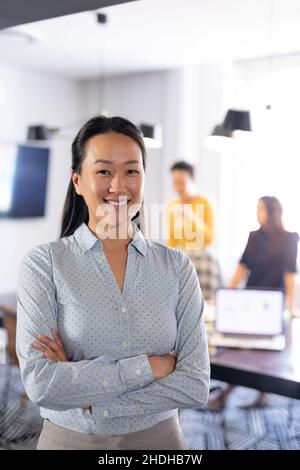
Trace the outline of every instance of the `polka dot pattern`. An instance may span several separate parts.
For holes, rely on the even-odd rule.
[[[19,275],[18,293],[17,349],[23,381],[29,398],[41,407],[41,415],[56,424],[75,431],[100,435],[119,435],[148,428],[176,414],[178,408],[200,407],[206,403],[209,385],[209,367],[206,336],[202,318],[203,301],[195,269],[187,256],[180,251],[146,240],[137,228],[129,248],[123,291],[120,291],[103,250],[102,242],[91,233],[84,223],[73,235],[35,248],[29,252],[23,260]],[[70,362],[54,363],[45,359],[32,345],[39,331],[49,336],[52,328],[57,329]],[[177,358],[176,370],[164,379],[154,381],[147,355],[175,354]]]

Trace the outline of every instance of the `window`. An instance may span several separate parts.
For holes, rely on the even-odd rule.
[[[221,206],[221,232],[224,236],[221,245],[220,253],[222,268],[229,278],[244,248],[249,232],[258,228],[256,217],[256,207],[259,197],[266,195],[275,196],[281,201],[284,211],[284,224],[287,230],[300,232],[300,119],[300,67],[295,67],[282,70],[271,75],[261,75],[257,78],[253,72],[246,80],[240,93],[246,106],[251,112],[253,131],[252,135],[236,134],[236,144],[232,150],[222,156],[222,173]],[[266,104],[271,104],[271,110],[266,110]]]

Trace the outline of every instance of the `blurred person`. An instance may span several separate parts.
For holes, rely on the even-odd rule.
[[[295,304],[297,261],[297,247],[299,238],[298,234],[286,231],[283,226],[282,217],[283,210],[280,201],[275,197],[265,196],[259,199],[257,207],[257,219],[260,226],[259,230],[251,232],[244,252],[233,276],[230,283],[230,287],[237,287],[241,281],[246,279],[246,287],[278,288],[282,288],[285,292],[287,303],[287,308],[292,316],[295,316]]]
[[[191,164],[184,161],[177,161],[171,168],[171,174],[174,188],[178,195],[178,199],[169,202],[167,206],[167,212],[169,231],[169,236],[167,242],[167,246],[175,248],[179,248],[183,250],[201,250],[213,243],[214,235],[214,230],[213,213],[212,208],[208,200],[204,196],[197,195],[194,174],[194,168]]]
[[[264,196],[259,199],[257,206],[257,220],[260,226],[258,230],[250,232],[246,247],[228,287],[237,288],[242,281],[246,281],[246,287],[253,288],[280,288],[284,290],[286,298],[286,305],[291,317],[295,317],[296,297],[297,248],[299,237],[297,233],[289,232],[284,229],[282,218],[283,209],[281,204],[276,197]],[[225,405],[228,396],[235,386],[229,384],[226,389],[222,391],[220,395],[209,400],[209,409],[218,409]],[[260,393],[254,402],[246,407],[258,406],[266,404],[266,393]]]
[[[168,246],[182,249],[190,258],[196,270],[203,295],[205,300],[214,301],[216,289],[221,286],[221,278],[219,265],[213,255],[208,248],[212,244],[214,237],[214,227],[212,207],[206,198],[197,194],[194,173],[194,168],[191,164],[184,161],[177,161],[171,168],[171,174],[175,191],[178,193],[178,199],[172,201],[167,204],[165,212],[168,224],[169,232],[169,237],[167,241]]]

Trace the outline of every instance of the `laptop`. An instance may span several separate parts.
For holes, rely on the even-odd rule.
[[[277,289],[241,289],[219,288],[216,293],[216,322],[215,331],[210,337],[210,346],[230,347],[248,349],[262,349],[280,351],[285,348],[284,322],[284,291]]]

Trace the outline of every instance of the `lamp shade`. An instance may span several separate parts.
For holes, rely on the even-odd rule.
[[[45,125],[33,125],[33,126],[29,126],[27,130],[27,140],[48,140],[48,131]]]
[[[213,129],[211,136],[212,136],[231,137],[231,131],[228,131],[230,130],[224,128],[223,124],[217,124]]]
[[[242,110],[229,109],[227,112],[223,123],[216,125],[213,129],[212,134],[204,138],[204,145],[208,148],[215,151],[219,152],[223,152],[227,148],[231,148],[234,142],[233,136],[233,132],[237,130],[246,131],[252,131],[251,125],[250,112]]]
[[[145,139],[146,138],[155,138],[155,130],[154,125],[147,124],[141,123],[139,127]]]
[[[160,125],[155,125],[143,123],[142,123],[138,126],[143,135],[146,147],[151,148],[160,148],[162,145],[162,130]]]
[[[235,130],[250,131],[252,130],[251,126],[250,113],[249,111],[237,110],[233,109],[229,109],[226,115],[223,125],[223,127],[226,133],[229,133]]]

